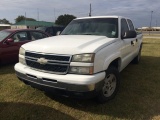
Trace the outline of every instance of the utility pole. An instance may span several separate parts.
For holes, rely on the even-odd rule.
[[[150,23],[150,27],[151,29],[152,17],[153,11],[151,11],[151,18]]]
[[[89,15],[91,18],[91,3],[90,6],[90,10]]]
[[[153,12],[152,10],[151,13],[151,18],[150,23],[150,27],[149,32],[151,29],[152,17]],[[150,31],[149,34],[150,36]]]
[[[26,11],[25,13],[25,26],[26,24]]]
[[[37,21],[39,21],[39,9],[37,7]]]
[[[54,16],[56,22],[56,12],[54,7]]]

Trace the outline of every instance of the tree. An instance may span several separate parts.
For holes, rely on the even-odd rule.
[[[16,23],[22,21],[23,20],[36,21],[35,19],[31,18],[25,18],[25,16],[21,15],[19,16],[15,19],[15,21]]]
[[[23,15],[19,16],[15,19],[16,24],[18,22],[19,22],[23,20],[25,20],[25,16],[21,16]]]
[[[75,16],[67,14],[63,15],[60,15],[55,22],[57,25],[61,25],[66,26],[74,19],[77,18]]]
[[[7,19],[3,18],[5,19],[0,19],[0,24],[10,24],[10,23]]]

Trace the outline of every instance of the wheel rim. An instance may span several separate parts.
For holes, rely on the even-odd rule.
[[[116,88],[116,76],[114,74],[110,74],[107,76],[106,77],[104,81],[105,82],[103,88],[103,95],[106,97],[110,97],[114,92]]]

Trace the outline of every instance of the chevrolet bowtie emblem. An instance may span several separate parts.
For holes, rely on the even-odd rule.
[[[44,58],[40,58],[36,61],[39,63],[43,65],[47,64],[48,62],[48,60]]]

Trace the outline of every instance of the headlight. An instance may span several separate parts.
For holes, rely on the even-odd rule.
[[[26,64],[25,57],[25,49],[21,47],[19,50],[19,62],[25,65]]]
[[[26,65],[26,63],[25,58],[21,57],[19,57],[19,63]]]
[[[19,54],[21,55],[25,55],[25,49],[21,47],[19,50]]]
[[[92,74],[93,74],[93,71],[94,67],[83,67],[75,66],[71,66],[69,70],[69,73],[76,74],[89,74],[87,75]]]
[[[94,61],[94,55],[96,54],[80,54],[78,55],[74,55],[72,59],[72,62],[84,62],[93,63]]]

